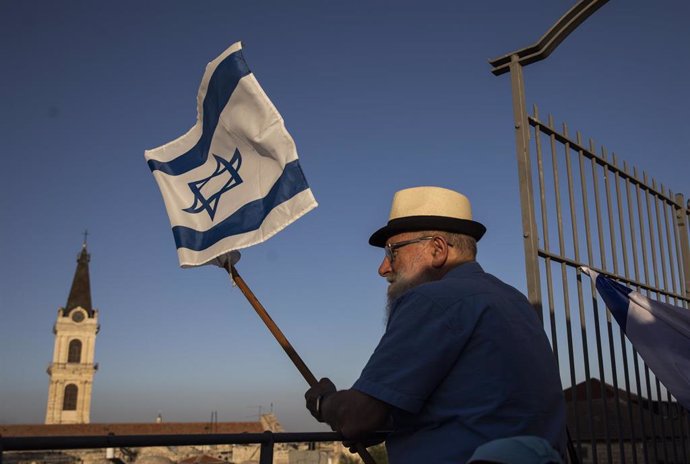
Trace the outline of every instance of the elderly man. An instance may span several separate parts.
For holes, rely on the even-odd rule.
[[[346,438],[356,440],[377,429],[390,428],[393,432],[385,439],[390,463],[464,463],[478,446],[498,438],[526,435],[542,437],[563,455],[565,448],[565,410],[559,374],[552,351],[534,309],[520,292],[484,271],[476,261],[476,243],[487,229],[473,219],[468,198],[456,192],[438,187],[419,187],[400,191],[395,194],[388,224],[371,235],[369,243],[386,251],[378,272],[389,281],[387,329],[352,389],[337,391],[330,380],[324,379],[305,393],[308,408],[317,420],[327,423]]]

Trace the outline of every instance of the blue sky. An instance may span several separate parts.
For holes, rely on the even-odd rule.
[[[509,76],[494,77],[486,60],[534,43],[574,2],[557,0],[461,2],[452,1],[342,2],[300,1],[119,2],[0,0],[0,207],[2,222],[0,229],[0,423],[41,423],[44,419],[55,315],[67,298],[84,229],[88,229],[93,303],[100,311],[101,331],[97,340],[92,422],[154,421],[159,410],[168,421],[206,421],[215,410],[220,421],[248,420],[271,405],[289,431],[321,430],[303,408],[304,381],[224,272],[214,268],[180,269],[162,200],[142,153],[182,135],[196,122],[196,93],[205,65],[232,43],[242,39],[248,64],[282,115],[297,144],[301,163],[320,206],[268,242],[244,251],[238,269],[317,377],[329,376],[342,388],[352,385],[384,329],[385,282],[375,273],[383,253],[366,245],[369,234],[385,223],[394,191],[411,186],[438,185],[459,190],[472,199],[475,218],[489,229],[480,245],[479,260],[485,268],[523,291],[525,286]],[[690,195],[690,143],[688,137],[690,54],[689,3],[678,0],[656,2],[612,0],[570,36],[549,59],[524,69],[528,103],[590,137],[677,192]]]

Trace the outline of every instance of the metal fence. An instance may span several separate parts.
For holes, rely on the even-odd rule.
[[[523,165],[530,170],[521,175],[521,182],[531,184],[531,196],[523,206],[523,215],[533,214],[535,236],[529,236],[531,256],[527,256],[528,271],[535,276],[536,288],[529,288],[538,306],[560,367],[567,397],[570,433],[582,462],[690,462],[690,424],[687,411],[680,407],[644,363],[606,310],[591,280],[577,269],[583,265],[612,276],[652,298],[690,309],[690,254],[688,250],[688,208],[682,195],[675,195],[661,184],[623,163],[613,154],[609,157],[605,148],[596,149],[593,141],[584,142],[581,133],[569,134],[566,123],[557,129],[551,116],[542,121],[536,107],[527,119],[532,131],[528,149],[529,162]]]
[[[570,457],[584,463],[607,462],[690,463],[690,422],[687,411],[678,404],[648,368],[611,318],[591,281],[577,269],[581,264],[610,276],[654,299],[690,309],[690,241],[688,229],[690,209],[683,196],[672,192],[611,154],[578,133],[570,134],[566,123],[557,128],[551,116],[542,121],[536,107],[528,114],[524,89],[523,66],[546,59],[574,29],[608,1],[604,0],[581,0],[562,17],[534,44],[490,61],[495,76],[510,72],[522,218],[528,297],[542,318],[560,369],[566,392],[569,432],[577,455]]]
[[[342,441],[343,437],[339,433],[327,432],[287,433],[266,431],[262,433],[172,435],[140,435],[120,436],[116,435],[92,436],[6,437],[0,436],[0,464],[2,464],[4,452],[15,451],[93,449],[155,447],[161,446],[222,445],[241,445],[260,444],[258,460],[259,464],[272,464],[274,455],[274,445],[281,443],[314,443]],[[384,431],[371,434],[368,438],[383,440],[388,432]]]

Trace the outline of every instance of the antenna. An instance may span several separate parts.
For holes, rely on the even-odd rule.
[[[258,414],[259,415],[251,415],[247,417],[257,417],[258,421],[261,418],[263,410],[263,405],[249,405],[251,406],[247,406],[247,408],[257,408]]]

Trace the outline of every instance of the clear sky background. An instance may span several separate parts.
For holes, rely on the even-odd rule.
[[[340,2],[304,1],[123,2],[0,0],[0,389],[0,423],[43,423],[56,313],[66,303],[84,230],[88,228],[92,295],[100,316],[91,422],[153,421],[160,410],[165,421],[207,421],[216,410],[220,421],[255,420],[258,408],[273,409],[288,431],[322,430],[303,407],[306,384],[225,272],[216,268],[180,269],[163,201],[142,154],[185,133],[196,120],[196,95],[205,65],[236,40],[243,40],[248,64],[282,115],[297,144],[301,163],[320,206],[266,243],[246,250],[237,268],[317,377],[328,376],[343,389],[353,383],[384,330],[385,281],[376,274],[383,253],[367,245],[369,234],[386,222],[393,192],[410,186],[437,185],[460,190],[472,199],[475,218],[489,228],[480,244],[479,259],[484,268],[525,292],[523,256],[509,76],[494,77],[486,60],[534,43],[575,2],[562,0]],[[570,36],[548,60],[525,68],[527,101],[598,142],[677,192],[690,195],[690,85],[690,3],[683,1],[612,0]]]

